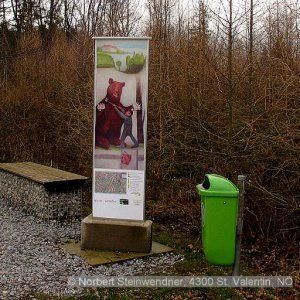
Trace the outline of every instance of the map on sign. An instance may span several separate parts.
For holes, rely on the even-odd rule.
[[[118,172],[96,172],[95,175],[95,192],[98,193],[109,193],[122,194],[126,194],[127,174],[128,173]]]

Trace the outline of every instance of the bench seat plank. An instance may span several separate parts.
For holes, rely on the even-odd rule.
[[[38,164],[31,162],[22,162],[20,163],[0,163],[0,169],[31,180],[35,181],[42,184],[52,183],[59,182],[65,182],[84,181],[89,178],[69,172]]]

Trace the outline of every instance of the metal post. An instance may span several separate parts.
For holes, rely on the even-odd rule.
[[[244,184],[246,177],[245,175],[238,175],[238,179],[239,197],[238,211],[237,226],[236,240],[235,255],[235,262],[233,268],[233,276],[239,276],[240,270],[240,256],[241,248],[242,234],[243,222],[244,202],[244,196],[245,188]]]

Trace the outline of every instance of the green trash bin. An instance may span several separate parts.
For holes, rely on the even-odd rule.
[[[202,233],[202,241],[204,253],[207,261],[212,264],[217,265],[234,265],[235,253],[236,229],[239,192],[238,188],[229,180],[221,176],[213,174],[206,174],[202,184],[197,185],[196,189],[201,198]]]

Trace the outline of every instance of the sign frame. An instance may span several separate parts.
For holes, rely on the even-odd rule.
[[[150,37],[93,37],[94,55],[94,85],[93,108],[93,148],[92,191],[92,213],[93,217],[99,217],[105,219],[111,219],[139,221],[145,221],[145,216],[146,178],[146,164],[147,142],[147,125],[148,117],[147,119],[148,109],[148,100],[149,78],[149,59]],[[97,208],[95,190],[96,186],[95,184],[96,180],[95,178],[96,170],[101,168],[95,166],[95,162],[96,146],[95,144],[96,140],[95,134],[96,128],[96,115],[97,111],[96,107],[98,99],[97,98],[97,41],[105,41],[114,43],[120,41],[128,41],[130,44],[130,41],[145,41],[146,47],[145,55],[146,54],[144,79],[146,83],[146,87],[144,91],[143,105],[144,111],[143,127],[144,147],[143,151],[144,151],[143,169],[144,175],[143,173],[142,209],[141,216],[136,218],[130,217],[124,217],[124,215],[118,216],[118,213],[114,216],[106,216],[105,214],[96,212],[96,208],[99,212],[99,207]],[[116,169],[111,171],[119,172],[123,169]],[[130,171],[128,169],[127,178]],[[111,170],[107,170],[108,172]]]

